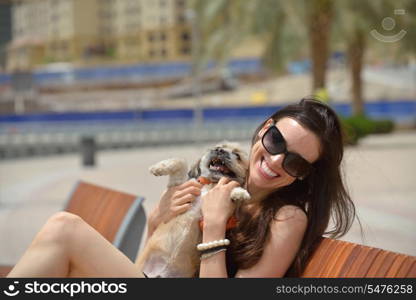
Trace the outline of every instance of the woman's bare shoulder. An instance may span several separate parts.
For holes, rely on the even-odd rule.
[[[306,225],[308,220],[306,215],[304,211],[300,208],[298,206],[292,205],[284,205],[277,211],[274,217],[273,223],[279,222],[277,223],[279,223],[283,221],[292,224]]]

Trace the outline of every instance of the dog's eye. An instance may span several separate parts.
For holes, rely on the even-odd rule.
[[[235,152],[233,152],[233,153],[239,161],[240,159],[241,161],[241,158],[239,154]]]

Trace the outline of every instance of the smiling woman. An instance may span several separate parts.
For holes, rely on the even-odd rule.
[[[341,177],[340,166],[343,155],[343,134],[339,120],[335,112],[325,104],[312,99],[303,99],[300,103],[288,106],[278,111],[260,125],[253,135],[247,189],[251,193],[252,201],[249,205],[241,207],[237,214],[239,225],[229,233],[232,241],[228,257],[229,273],[240,277],[298,276],[303,270],[308,259],[318,244],[321,236],[326,232],[337,238],[346,233],[350,227],[355,216],[355,207],[345,188]],[[334,229],[326,231],[331,215],[334,219]]]
[[[335,237],[340,237],[348,231],[355,216],[355,207],[344,186],[340,171],[340,167],[343,156],[343,135],[338,117],[330,107],[314,99],[305,99],[297,103],[283,108],[261,123],[254,133],[248,164],[246,181],[219,176],[217,185],[205,193],[201,193],[202,185],[193,179],[177,186],[170,186],[162,196],[158,204],[148,219],[148,238],[166,222],[188,211],[197,198],[201,195],[203,221],[202,230],[202,249],[200,257],[199,277],[266,277],[299,276],[303,271],[309,258],[318,245],[323,234],[328,233]],[[52,277],[140,277],[139,268],[117,249],[80,218],[72,214],[61,212],[51,217],[36,237],[26,252],[10,273],[8,277]],[[240,185],[250,193],[251,200],[237,206],[230,198],[233,189]],[[225,160],[221,162],[211,157],[203,164],[216,173],[229,173],[230,169]],[[236,219],[235,226],[227,226],[230,217]],[[334,228],[327,228],[332,215]],[[221,156],[220,149],[216,149],[217,156]]]

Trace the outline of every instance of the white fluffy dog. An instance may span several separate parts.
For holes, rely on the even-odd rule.
[[[199,222],[201,218],[201,197],[197,197],[188,211],[174,218],[168,222],[160,224],[148,241],[136,262],[145,275],[149,277],[193,277],[197,275],[200,261],[199,255],[196,245],[201,242],[202,236],[199,226]],[[162,161],[151,167],[150,172],[156,176],[169,175],[169,181],[168,186],[180,185],[190,178],[203,178],[210,183],[202,187],[201,196],[208,192],[224,175],[244,185],[248,166],[247,155],[237,143],[224,142],[208,150],[189,172],[185,160],[175,158]],[[231,201],[246,201],[250,199],[248,192],[242,188],[238,187],[231,192]]]

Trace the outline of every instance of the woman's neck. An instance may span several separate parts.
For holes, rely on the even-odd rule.
[[[244,210],[248,213],[253,217],[257,214],[259,210],[259,206],[258,203],[248,203],[248,204],[244,206]]]
[[[259,203],[265,199],[266,199],[269,194],[268,192],[263,190],[264,189],[260,189],[253,187],[247,186],[246,188],[250,195],[251,199],[250,198],[250,203]]]

